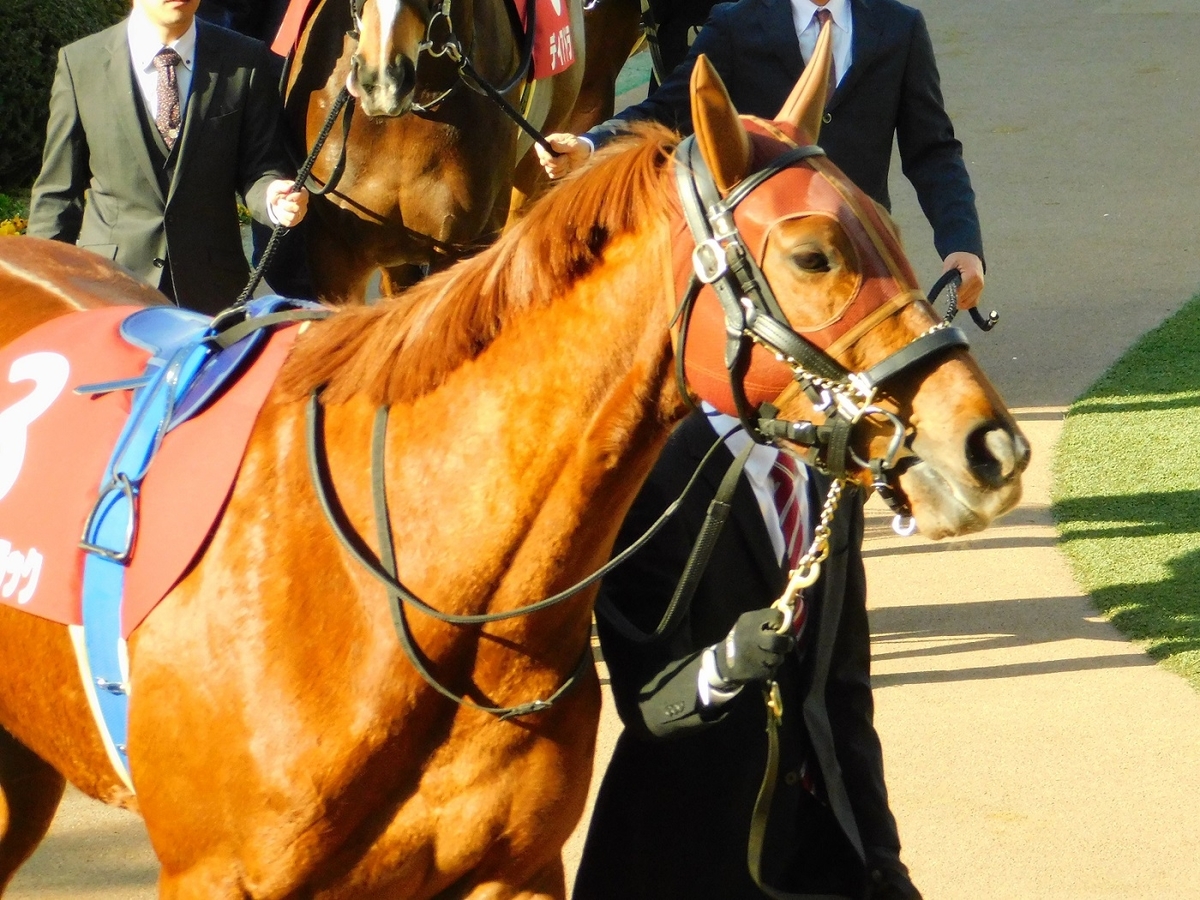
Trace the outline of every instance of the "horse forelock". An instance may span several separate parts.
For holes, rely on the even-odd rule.
[[[635,233],[656,234],[657,226],[677,202],[673,181],[663,170],[679,138],[658,125],[641,125],[597,153],[591,164],[557,185],[491,247],[395,297],[382,299],[373,306],[346,307],[302,336],[280,376],[281,397],[295,400],[322,386],[325,400],[334,404],[362,394],[375,403],[389,405],[414,400],[437,388],[453,370],[480,355],[515,317],[528,310],[568,301],[574,284],[604,263],[605,249],[614,238]]]

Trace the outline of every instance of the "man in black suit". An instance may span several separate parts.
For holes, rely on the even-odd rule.
[[[580,137],[564,134],[550,135],[549,142],[563,156],[551,157],[539,146],[538,151],[550,177],[559,177],[588,158],[593,148],[619,133],[629,121],[656,120],[687,134],[692,130],[688,85],[696,57],[703,52],[715,67],[739,112],[773,119],[790,92],[813,49],[824,13],[828,13],[833,34],[836,88],[828,102],[819,140],[829,158],[855,183],[884,207],[890,208],[888,180],[893,141],[897,141],[904,170],[933,229],[935,246],[947,270],[956,267],[963,275],[958,304],[965,309],[975,306],[983,289],[984,271],[982,241],[974,194],[958,140],[944,106],[931,39],[920,12],[895,0],[741,0],[716,6],[685,60],[650,97]]]
[[[28,234],[77,244],[115,260],[183,306],[213,315],[233,302],[248,281],[249,271],[242,246],[237,207],[239,193],[257,221],[294,226],[304,217],[308,194],[292,191],[291,168],[280,142],[280,99],[264,44],[194,18],[199,0],[135,0],[127,20],[61,49],[52,94],[43,165],[32,192]]]
[[[787,583],[784,536],[769,484],[778,451],[755,445],[733,493],[731,512],[693,597],[656,640],[643,639],[660,624],[725,471],[749,437],[737,430],[705,468],[700,482],[661,533],[603,580],[597,611],[600,639],[624,727],[601,785],[574,891],[574,900],[658,900],[683,897],[741,900],[812,895],[877,900],[920,900],[901,860],[897,827],[888,805],[879,739],[874,729],[862,541],[862,495],[848,487],[833,519],[830,554],[815,585],[804,592],[804,627],[796,640],[776,634],[783,615],[769,608]],[[694,412],[673,435],[622,527],[617,549],[632,543],[678,495],[706,452],[737,420]],[[753,881],[746,861],[751,818],[768,756],[762,683],[773,676],[782,692],[779,765],[762,846],[750,850],[761,862],[761,881],[776,893],[764,893]],[[830,482],[801,465],[795,485],[809,536]]]

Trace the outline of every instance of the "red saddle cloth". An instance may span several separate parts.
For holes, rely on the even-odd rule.
[[[546,78],[564,71],[576,62],[570,22],[568,0],[534,0],[538,5],[536,14],[532,72],[534,79]],[[527,22],[527,5],[530,0],[514,0],[523,23]]]
[[[37,327],[0,351],[0,602],[63,624],[81,624],[81,588],[84,553],[77,547],[118,437],[130,412],[130,391],[120,391],[94,397],[74,394],[74,387],[141,376],[149,354],[120,338],[119,324],[135,307],[74,312]],[[273,334],[252,366],[210,407],[168,433],[143,482],[139,503],[139,526],[126,578],[121,631],[126,638],[188,570],[216,523],[230,491],[256,418],[299,329],[290,326]]]
[[[567,0],[534,0],[540,4],[537,8],[533,62],[533,78],[538,79],[557,74],[568,68],[575,60]],[[289,6],[271,47],[272,51],[281,56],[288,57],[295,51],[305,24],[316,4],[316,0],[290,0]],[[527,21],[526,12],[528,0],[514,0],[523,23]]]

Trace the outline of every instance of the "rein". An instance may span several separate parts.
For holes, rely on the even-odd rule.
[[[590,643],[586,644],[579,662],[563,684],[548,697],[508,707],[495,707],[477,703],[448,689],[433,676],[413,640],[404,607],[410,606],[442,622],[458,625],[480,625],[528,615],[559,605],[598,581],[647,544],[676,512],[699,479],[704,466],[728,435],[723,435],[713,444],[681,493],[640,538],[595,571],[566,589],[542,600],[507,611],[481,614],[458,614],[442,612],[421,599],[398,580],[385,481],[386,432],[389,413],[388,406],[377,409],[373,427],[370,472],[379,554],[373,553],[353,527],[332,483],[328,461],[324,451],[324,423],[318,388],[310,396],[306,408],[306,444],[310,478],[325,516],[341,544],[368,573],[383,585],[387,593],[394,626],[405,654],[423,679],[440,694],[460,705],[507,719],[544,711],[573,688],[587,670],[591,655]]]
[[[335,188],[344,171],[346,160],[346,148],[353,114],[353,100],[347,88],[343,87],[335,99],[309,154],[302,164],[292,185],[292,191],[297,191],[304,187],[338,116],[344,108],[341,151],[331,175],[324,187],[309,191],[314,196],[324,196]],[[278,223],[274,228],[257,265],[252,272],[248,282],[232,306],[214,320],[214,325],[218,325],[229,313],[240,313],[252,297],[255,290],[272,263],[279,240],[291,229]]]

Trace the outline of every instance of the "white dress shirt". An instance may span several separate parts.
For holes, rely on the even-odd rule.
[[[151,119],[156,119],[158,110],[158,72],[153,62],[155,55],[166,46],[175,50],[183,61],[176,68],[176,77],[180,98],[180,122],[184,120],[192,80],[196,43],[196,25],[194,20],[184,35],[167,45],[162,44],[154,27],[139,7],[134,6],[128,19],[127,36],[134,75]]]
[[[782,565],[784,558],[784,537],[774,499],[774,490],[771,480],[771,470],[780,451],[773,446],[756,444],[747,459],[744,474],[754,491],[766,529],[770,537],[776,558]],[[740,426],[740,421],[735,417],[719,413],[705,403],[703,408],[715,433],[720,436],[733,428],[737,428],[724,442],[735,458],[752,440]],[[801,464],[796,482],[801,522],[809,522],[809,509],[807,485],[807,468]]]
[[[819,32],[819,25],[814,19],[815,12],[821,7],[830,12],[833,29],[833,43],[832,52],[837,84],[841,82],[852,61],[852,18],[849,0],[830,0],[822,7],[808,0],[791,0],[794,26],[799,39],[801,55],[807,64],[813,54]]]

